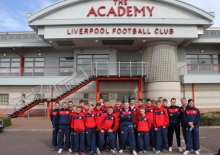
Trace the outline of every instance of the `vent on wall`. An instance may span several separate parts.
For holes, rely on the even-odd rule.
[[[74,46],[76,45],[72,42],[74,41],[56,41],[57,45],[60,46]]]
[[[133,45],[134,41],[135,40],[102,40],[102,45]]]

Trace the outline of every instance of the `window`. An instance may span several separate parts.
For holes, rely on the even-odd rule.
[[[3,103],[9,103],[9,95],[7,94],[0,94],[0,104]]]
[[[80,69],[91,64],[91,62],[98,62],[103,63],[103,65],[100,65],[99,63],[99,70],[107,70],[107,64],[105,64],[105,63],[109,61],[109,55],[78,55],[77,58],[77,70],[81,70]]]
[[[60,76],[71,76],[69,75],[73,74],[74,59],[74,57],[61,57],[60,60],[59,64],[60,70]]]
[[[17,74],[15,75],[19,74],[20,70],[19,71],[20,65],[20,58],[0,58],[0,73],[4,73],[10,75]]]
[[[35,76],[43,76],[44,74],[44,58],[25,58],[24,61],[24,75],[28,76],[32,75]]]
[[[186,56],[187,59],[186,59],[188,66],[187,65],[188,71],[198,70],[201,71],[207,71],[216,70],[217,72],[218,68],[218,55],[186,55]]]

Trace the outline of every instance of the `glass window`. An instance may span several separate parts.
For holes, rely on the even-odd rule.
[[[107,55],[94,55],[93,58],[107,58],[107,60],[109,56]]]
[[[210,35],[216,35],[217,33],[217,31],[212,31],[214,30],[210,31]]]
[[[2,57],[1,62],[10,62],[10,58],[3,58]]]
[[[92,58],[92,55],[78,55],[77,58],[84,58],[82,59],[88,58]]]
[[[25,58],[25,61],[34,61],[34,58]]]
[[[199,64],[212,64],[211,61],[211,59],[199,59]]]
[[[30,39],[36,39],[36,34],[30,34]]]
[[[33,67],[33,62],[25,62],[24,65],[24,67]]]
[[[91,64],[92,60],[93,59],[78,59],[77,62],[77,64],[87,65]]]
[[[218,59],[213,59],[213,64],[219,64],[219,63]]]
[[[44,67],[44,62],[35,62],[35,67]]]
[[[0,67],[10,67],[10,62],[6,63],[7,62],[1,62],[0,65]]]
[[[15,34],[15,39],[21,39],[22,35],[18,34],[16,36]]]
[[[9,101],[9,95],[7,94],[0,94],[0,103],[8,103]]]
[[[11,58],[11,61],[19,61],[20,63],[20,58]]]
[[[187,64],[198,64],[198,59],[187,59]]]
[[[44,61],[44,58],[35,58],[35,61]]]
[[[69,66],[73,66],[73,62],[60,62],[60,67]]]
[[[213,58],[218,58],[218,55],[213,55]]]
[[[199,58],[211,58],[211,55],[199,55]]]
[[[198,55],[186,55],[186,58],[198,58]]]
[[[24,34],[23,37],[23,39],[29,39],[29,34]]]
[[[14,39],[14,35],[10,35],[12,34],[8,35],[9,37],[9,39]]]
[[[204,35],[209,35],[209,31],[205,30],[204,33]]]
[[[11,65],[11,67],[20,67],[20,62],[12,62]]]
[[[7,35],[1,35],[1,39],[3,40],[7,40]]]

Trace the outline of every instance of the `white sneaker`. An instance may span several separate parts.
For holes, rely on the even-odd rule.
[[[191,152],[186,150],[183,154],[184,155],[186,155],[191,154],[189,153]]]
[[[116,154],[116,151],[112,149],[111,150],[112,154],[116,155],[114,154]]]
[[[183,151],[181,147],[178,147],[179,152],[183,152]]]
[[[123,150],[119,150],[119,153],[123,153]]]
[[[169,152],[172,152],[172,147],[169,147]]]
[[[200,154],[198,150],[194,152],[196,153],[194,154],[199,155]]]
[[[155,148],[153,148],[152,151],[155,152]]]
[[[61,151],[64,149],[59,149],[58,152],[59,154],[63,152]]]
[[[134,149],[133,151],[133,155],[137,155],[136,151]]]
[[[68,151],[71,153],[72,153],[72,149],[70,147]]]
[[[101,152],[100,151],[98,147],[96,153],[99,155],[100,155]]]

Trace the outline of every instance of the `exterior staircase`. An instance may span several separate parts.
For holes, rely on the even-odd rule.
[[[30,93],[23,94],[10,102],[6,109],[6,113],[9,117],[13,118],[22,115],[27,111],[37,105],[41,103],[50,102],[58,102],[80,89],[96,79],[98,77],[140,77],[147,78],[147,73],[148,67],[147,63],[141,62],[128,62],[124,63],[120,62],[109,63],[111,62],[101,63],[96,62],[82,68],[80,70],[63,80],[59,83],[55,85],[45,86],[42,85],[31,89]]]

